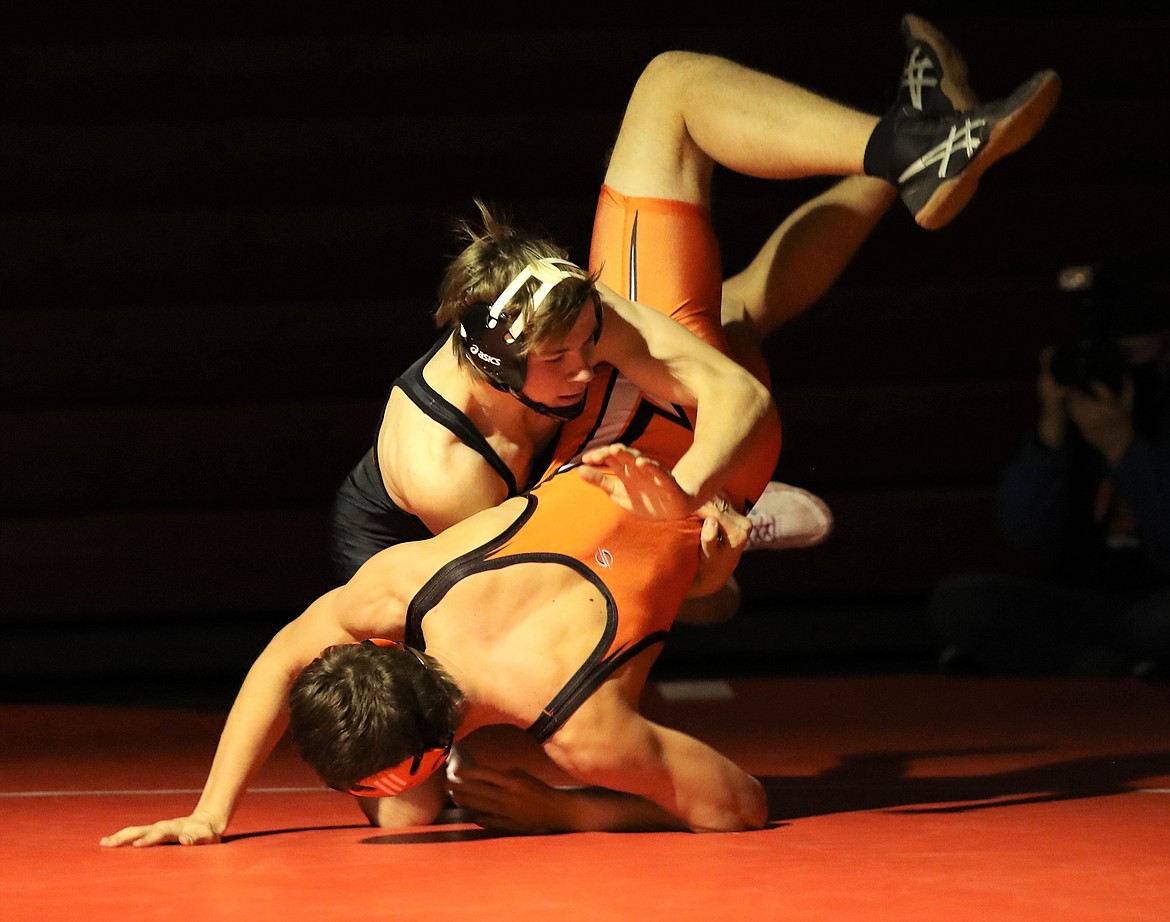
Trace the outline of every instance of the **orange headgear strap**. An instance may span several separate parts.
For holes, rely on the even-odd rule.
[[[422,783],[447,761],[453,744],[453,737],[444,746],[426,749],[413,756],[409,756],[398,764],[382,770],[363,779],[348,792],[354,795],[366,797],[396,796]],[[427,667],[419,652],[400,642],[378,638],[370,638],[367,642],[380,646],[403,648],[413,654],[426,669]]]

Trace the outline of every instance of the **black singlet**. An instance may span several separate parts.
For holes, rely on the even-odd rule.
[[[386,491],[379,467],[376,449],[377,428],[373,444],[339,487],[334,502],[331,523],[331,554],[336,578],[345,583],[369,557],[381,550],[399,543],[432,537],[432,533],[418,517],[399,508]],[[423,370],[428,361],[450,340],[446,333],[421,357],[393,382],[389,394],[397,387],[426,415],[450,431],[469,447],[478,452],[500,477],[507,488],[509,498],[520,492],[513,473],[466,415],[446,400],[424,380]],[[537,477],[545,467],[541,459],[534,459],[531,469]]]

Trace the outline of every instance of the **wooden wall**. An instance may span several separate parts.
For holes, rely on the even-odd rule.
[[[366,446],[389,380],[432,340],[430,312],[443,261],[454,249],[449,223],[478,196],[508,207],[519,222],[547,229],[585,259],[594,196],[629,87],[653,53],[676,46],[723,53],[874,111],[888,100],[903,57],[898,5],[785,4],[735,20],[722,4],[702,22],[628,22],[615,10],[462,20],[437,9],[427,26],[402,26],[390,4],[149,4],[13,3],[0,40],[0,677],[17,684],[76,677],[238,675],[270,633],[329,585],[324,533],[333,489]],[[741,576],[750,606],[735,625],[680,641],[719,657],[791,652],[921,647],[920,602],[938,577],[966,567],[1023,566],[995,538],[991,501],[996,474],[1032,417],[1034,353],[1068,315],[1054,284],[1059,265],[1165,244],[1170,195],[1159,128],[1170,116],[1170,17],[1138,3],[1085,12],[920,4],[967,54],[975,89],[986,98],[1002,95],[1041,66],[1059,69],[1066,83],[1060,108],[1033,146],[992,169],[968,211],[941,232],[922,232],[898,205],[825,301],[776,335],[768,347],[786,430],[778,477],[821,492],[838,515],[836,536],[821,549],[746,557]],[[773,183],[719,175],[715,213],[728,271],[741,267],[774,224],[825,180]]]

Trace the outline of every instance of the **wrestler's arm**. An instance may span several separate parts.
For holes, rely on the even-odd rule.
[[[403,511],[419,518],[433,536],[477,512],[497,505],[508,497],[508,485],[482,454],[462,441],[459,436],[422,412],[404,395],[395,390],[386,406],[377,442],[377,467],[390,498]]]
[[[498,473],[476,452],[464,446],[453,446],[440,458],[419,458],[410,471],[400,472],[398,479],[408,501],[397,502],[401,508],[419,517],[431,532],[436,535],[477,513],[496,506],[508,498],[508,488]]]
[[[714,496],[743,455],[743,450],[773,411],[770,391],[748,371],[672,319],[619,296],[604,285],[598,285],[605,307],[603,331],[594,356],[596,361],[613,365],[643,390],[661,400],[696,408],[695,430],[692,444],[670,471],[680,490],[671,509],[662,509],[662,516],[680,517],[692,513]],[[589,452],[584,459],[587,465],[595,463]],[[597,458],[604,457],[605,448],[598,450]],[[587,469],[581,474],[592,482]]]
[[[604,788],[553,786],[523,770],[515,768],[503,771],[479,765],[463,771],[460,777],[447,783],[455,805],[473,812],[475,822],[483,827],[521,834],[541,834],[590,831],[688,831],[686,824],[645,798]]]
[[[595,695],[543,747],[559,768],[581,781],[584,787],[553,787],[519,770],[503,772],[477,766],[462,770],[450,786],[456,803],[475,811],[480,825],[520,832],[688,830],[698,832],[762,829],[767,821],[767,800],[759,782],[705,743],[675,730],[657,725],[625,706],[610,707]]]
[[[329,645],[377,635],[378,631],[364,630],[357,625],[370,617],[379,617],[379,601],[364,597],[354,600],[358,590],[352,589],[353,583],[325,594],[274,636],[248,671],[227,718],[203,791],[194,810],[187,816],[126,828],[100,840],[101,846],[146,846],[174,842],[184,845],[212,844],[220,841],[246,789],[288,726],[287,694],[295,678],[304,667]]]

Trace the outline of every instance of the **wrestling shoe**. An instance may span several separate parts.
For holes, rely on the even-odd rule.
[[[980,101],[968,84],[967,66],[963,57],[937,28],[917,15],[908,13],[903,16],[901,26],[907,49],[907,58],[903,70],[895,105],[903,107],[906,113],[915,112],[926,117],[936,118],[973,110],[980,105]]]
[[[833,516],[828,506],[816,496],[803,489],[779,482],[768,482],[763,493],[748,514],[752,529],[744,550],[780,550],[813,547],[827,539],[833,528]]]
[[[903,112],[896,106],[880,120],[867,145],[864,166],[866,174],[881,177],[896,185],[902,199],[919,225],[928,230],[940,229],[958,215],[973,196],[983,174],[991,165],[1027,144],[1044,125],[1054,109],[1061,92],[1061,79],[1055,71],[1045,70],[1034,75],[1006,98],[966,112],[935,119]]]

